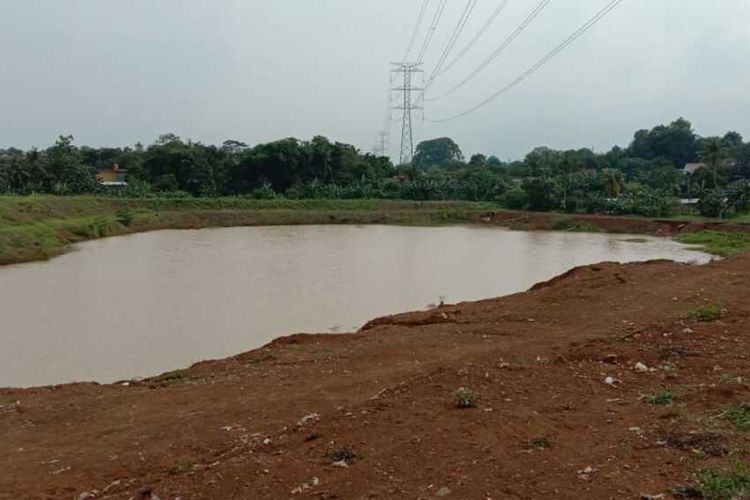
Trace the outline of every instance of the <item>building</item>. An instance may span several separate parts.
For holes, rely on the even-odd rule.
[[[692,175],[700,169],[705,167],[706,165],[705,163],[701,162],[690,162],[685,165],[683,169],[683,173],[688,175]]]
[[[127,170],[120,168],[119,164],[115,163],[110,168],[99,168],[97,172],[97,181],[104,186],[125,186],[128,184],[125,180]]]

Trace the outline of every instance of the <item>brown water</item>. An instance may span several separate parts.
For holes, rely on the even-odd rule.
[[[383,226],[296,226],[167,231],[93,241],[80,245],[77,251],[49,261],[0,268],[0,387],[37,385],[79,381],[105,382],[153,375],[206,359],[224,357],[262,346],[274,338],[288,333],[354,331],[369,319],[382,315],[424,308],[430,303],[483,299],[521,291],[576,266],[602,261],[635,261],[659,258],[706,262],[710,258],[667,239],[648,238],[646,242],[633,242],[622,236],[544,232],[535,233],[466,226],[427,228]]]

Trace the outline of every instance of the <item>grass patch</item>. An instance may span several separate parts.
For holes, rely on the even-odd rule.
[[[746,432],[750,432],[750,403],[744,403],[729,407],[723,414],[725,418],[736,426],[740,430]]]
[[[191,460],[187,459],[181,459],[174,465],[170,468],[169,473],[175,475],[184,473],[192,471],[195,467],[195,464]]]
[[[671,406],[674,402],[677,396],[674,392],[668,390],[652,395],[643,397],[644,401],[650,404],[660,406]]]
[[[736,233],[713,231],[699,231],[701,232],[689,233],[680,235],[675,239],[680,243],[699,246],[698,250],[705,251],[712,254],[725,257],[735,255],[750,250],[750,233]]]
[[[455,391],[454,396],[454,404],[457,408],[462,409],[466,409],[477,408],[480,398],[479,394],[471,389],[462,387]]]
[[[712,303],[711,305],[702,306],[694,309],[688,313],[688,318],[695,321],[702,322],[707,322],[714,321],[721,318],[722,312],[721,307]]]
[[[175,370],[161,375],[154,378],[151,380],[156,384],[162,386],[167,386],[179,384],[187,382],[191,379],[188,374],[185,370]]]
[[[739,466],[731,470],[705,469],[701,471],[697,475],[697,483],[691,490],[708,500],[729,500],[743,498],[750,494],[750,472],[745,466]]]

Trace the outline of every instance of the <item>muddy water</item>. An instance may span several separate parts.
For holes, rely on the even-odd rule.
[[[517,292],[576,266],[606,260],[633,261],[663,258],[705,262],[710,258],[664,238],[637,242],[618,235],[514,232],[495,228],[463,227],[305,226],[214,229],[195,231],[167,231],[87,242],[74,252],[50,261],[0,268],[0,386],[25,386],[91,380],[106,382],[156,374],[206,359],[224,357],[256,348],[281,335],[296,332],[350,332],[376,316],[424,308],[444,297],[447,302],[481,299]]]

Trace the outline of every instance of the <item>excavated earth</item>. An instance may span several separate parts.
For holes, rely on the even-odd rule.
[[[700,469],[750,462],[750,435],[723,418],[727,406],[750,401],[750,254],[699,267],[663,261],[629,265],[606,263],[579,268],[518,295],[377,319],[357,333],[344,335],[297,335],[280,339],[261,349],[220,361],[211,361],[148,380],[104,386],[89,384],[0,391],[0,498],[102,498],[221,499],[336,498],[585,499],[671,497],[672,487],[691,485]],[[477,408],[457,409],[454,392],[463,386],[478,394]],[[722,317],[702,321],[692,320],[690,312],[707,305],[719,305]],[[670,405],[650,404],[647,397],[668,390],[675,396]]]

